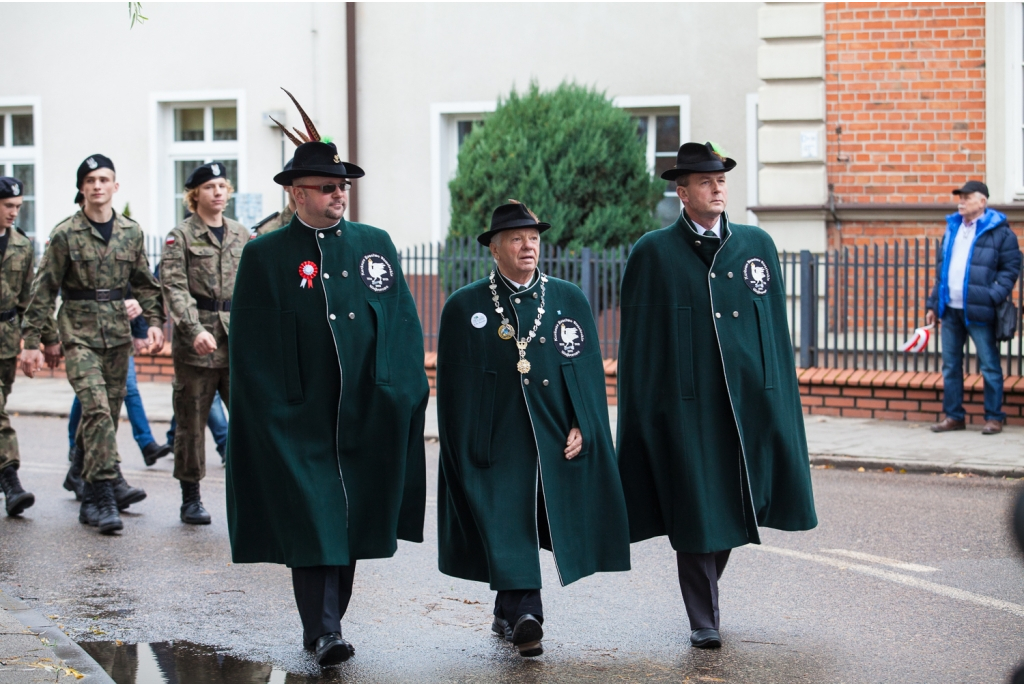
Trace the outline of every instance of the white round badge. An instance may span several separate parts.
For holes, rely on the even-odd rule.
[[[487,318],[485,314],[478,312],[472,315],[471,319],[471,323],[473,327],[479,329],[484,327],[487,322]]]

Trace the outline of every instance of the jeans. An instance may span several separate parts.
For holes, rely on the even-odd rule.
[[[138,388],[134,362],[134,358],[129,357],[126,386],[126,394],[124,402],[132,429],[134,439],[141,450],[155,441],[151,431]],[[69,446],[74,447],[75,439],[82,413],[81,403],[77,397],[73,401],[71,409],[68,428],[69,438]]]
[[[227,419],[224,413],[223,404],[219,392],[215,396],[209,414],[207,425],[211,432],[215,441],[217,452],[223,457],[225,454],[228,431]],[[176,418],[172,418],[170,428],[167,433],[167,443],[173,446],[177,424]]]
[[[964,349],[968,334],[975,343],[984,383],[984,419],[1005,422],[1006,414],[1001,411],[1003,396],[1003,373],[993,324],[966,325],[963,310],[947,307],[942,319],[941,332],[944,388],[943,397],[943,408],[946,416],[955,420],[965,420],[965,411],[963,405],[963,365]]]

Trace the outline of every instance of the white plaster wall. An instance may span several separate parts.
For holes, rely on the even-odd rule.
[[[246,140],[242,192],[261,192],[266,213],[281,208],[280,190],[271,179],[280,168],[280,135],[261,124],[262,111],[287,110],[290,123],[302,124],[280,86],[288,87],[316,121],[322,134],[333,136],[343,152],[346,148],[345,57],[344,4],[278,3],[144,3],[143,12],[150,20],[130,30],[125,2],[111,3],[4,3],[2,11],[4,31],[3,49],[9,60],[0,84],[0,98],[35,95],[41,99],[42,162],[44,198],[38,230],[43,234],[74,210],[75,171],[87,155],[98,152],[111,156],[117,167],[120,190],[114,201],[118,210],[130,201],[134,216],[149,233],[164,234],[172,227],[153,213],[150,115],[152,93],[174,91],[239,90],[244,92]]]
[[[523,91],[534,78],[546,90],[566,79],[593,85],[614,97],[684,94],[691,97],[691,138],[717,141],[742,164],[730,177],[730,212],[744,218],[747,204],[744,162],[746,145],[745,96],[757,91],[757,3],[570,4],[411,4],[361,3],[357,6],[360,164],[368,173],[360,182],[360,220],[388,229],[400,247],[429,241],[431,229],[430,103],[495,100],[515,87]]]

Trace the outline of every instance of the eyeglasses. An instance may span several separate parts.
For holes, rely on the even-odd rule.
[[[341,182],[343,183],[331,184],[327,184],[319,186],[309,185],[297,185],[293,187],[315,190],[319,190],[323,194],[333,194],[337,188],[344,192],[350,188],[352,184],[347,182]]]

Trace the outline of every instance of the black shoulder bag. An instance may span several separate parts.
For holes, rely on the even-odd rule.
[[[1018,323],[1020,318],[1017,306],[1012,303],[1012,294],[1002,301],[996,309],[995,336],[996,341],[1007,341],[1012,340],[1016,332]]]

